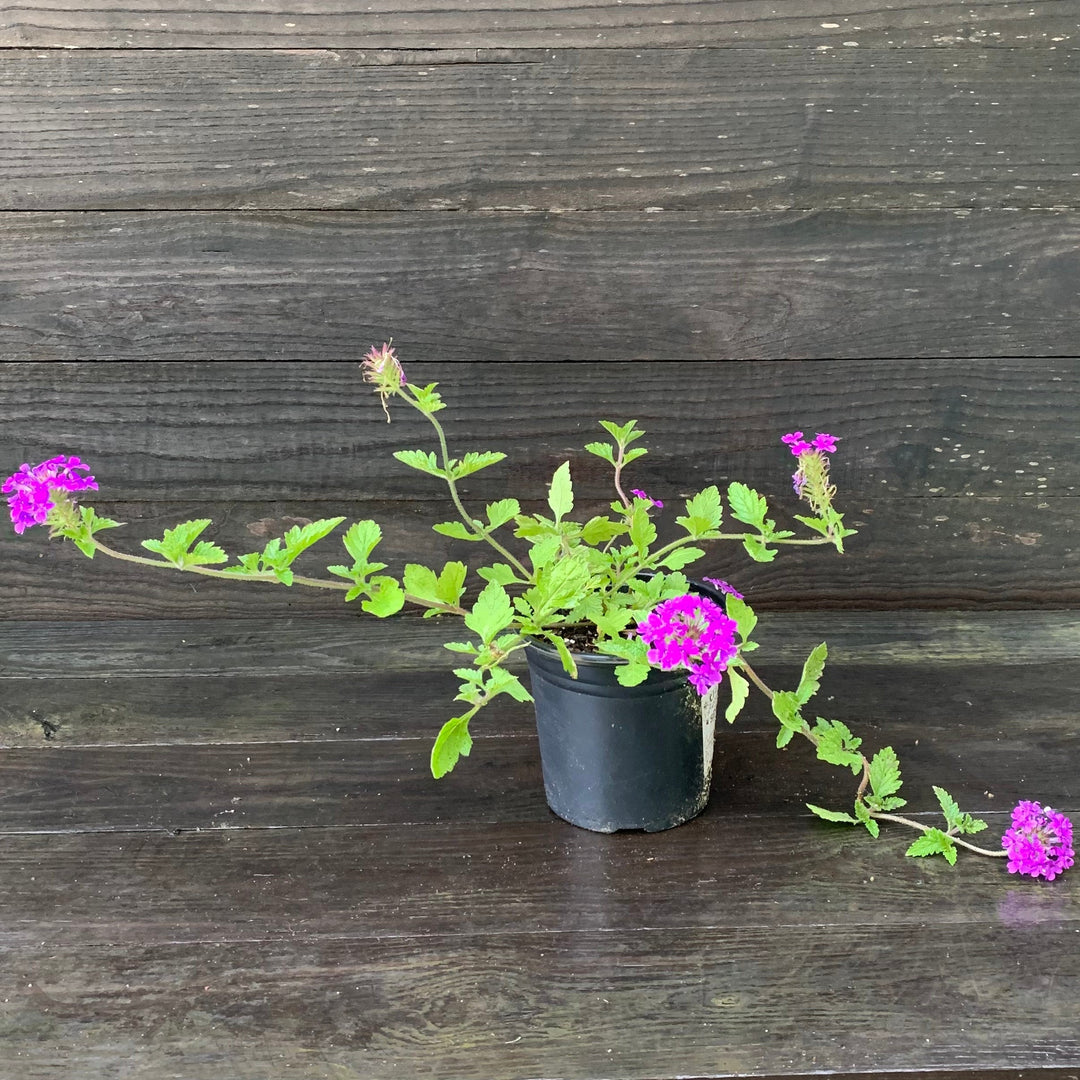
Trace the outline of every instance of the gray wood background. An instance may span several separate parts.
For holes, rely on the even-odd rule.
[[[639,417],[654,448],[637,477],[667,498],[709,482],[743,479],[776,496],[781,517],[794,511],[777,434],[798,426],[843,435],[835,469],[843,504],[862,532],[843,561],[813,550],[760,567],[718,552],[705,571],[738,575],[763,607],[1072,607],[1080,601],[1073,544],[1080,400],[1080,6],[1064,0],[1028,4],[912,2],[894,11],[863,2],[570,2],[345,5],[232,4],[227,12],[194,0],[121,8],[91,0],[28,0],[0,11],[0,472],[63,450],[90,459],[104,488],[96,503],[133,524],[130,543],[187,516],[210,514],[219,540],[239,551],[295,518],[378,515],[393,559],[473,554],[429,533],[439,489],[393,463],[389,451],[427,436],[406,419],[388,428],[353,366],[370,344],[392,337],[412,373],[443,384],[458,446],[504,449],[512,461],[471,483],[475,499],[540,490],[551,470],[593,436],[597,416]],[[135,573],[58,548],[49,554],[3,530],[0,614],[9,618],[211,617],[336,611],[337,598]],[[599,462],[576,461],[581,498],[609,498]]]

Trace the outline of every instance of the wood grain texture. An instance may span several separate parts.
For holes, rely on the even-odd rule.
[[[406,0],[389,0],[357,10],[338,2],[317,5],[236,3],[225,10],[209,9],[191,0],[155,5],[139,0],[122,8],[106,6],[98,0],[25,0],[5,7],[0,28],[1,46],[237,49],[258,47],[468,49],[490,47],[761,47],[785,48],[806,46],[840,48],[853,39],[860,45],[1054,48],[1055,43],[1074,41],[1080,29],[1075,6],[1068,0],[1037,0],[1023,5],[939,0],[911,0],[900,7],[885,7],[857,0],[838,5],[822,0],[725,0],[669,0],[665,2],[602,0],[588,5],[576,0],[531,0],[527,5],[495,0],[480,12],[466,4],[430,6]]]
[[[605,512],[611,496],[610,469],[580,448],[593,437],[597,415],[640,419],[651,453],[635,465],[633,481],[671,504],[711,483],[747,482],[769,495],[778,521],[796,527],[787,453],[777,435],[793,428],[843,433],[832,472],[848,522],[859,529],[843,558],[823,548],[787,548],[773,564],[752,564],[737,544],[713,545],[694,573],[731,579],[761,607],[1065,607],[1077,605],[1075,431],[1080,418],[1080,362],[1007,360],[966,365],[948,361],[590,365],[407,364],[411,379],[439,382],[450,408],[444,413],[454,450],[499,449],[509,460],[464,482],[465,501],[476,507],[509,494],[542,493],[560,461],[571,459],[579,515]],[[441,537],[430,526],[450,515],[438,482],[392,461],[393,448],[429,443],[426,425],[399,412],[390,426],[352,364],[30,365],[0,366],[0,396],[13,405],[0,437],[2,472],[65,450],[90,460],[101,487],[92,505],[129,526],[106,539],[121,550],[140,553],[139,541],[191,518],[212,518],[209,535],[235,556],[257,548],[294,524],[325,517],[373,518],[383,524],[382,557],[398,574],[407,562],[461,560],[474,567],[488,559],[478,546]],[[0,618],[105,618],[333,616],[345,611],[339,592],[218,581],[85,557],[38,531],[0,536]],[[314,577],[339,558],[340,543],[329,537],[300,563]],[[657,517],[662,542],[676,536],[673,512]],[[525,500],[525,510],[544,511],[542,500]]]
[[[0,360],[354,359],[372,342],[392,337],[416,359],[468,360],[849,358],[920,356],[1072,356],[1076,350],[1080,215],[1072,211],[985,211],[900,212],[453,214],[426,211],[373,213],[334,212],[0,214],[5,243],[0,262],[5,288]]]
[[[705,557],[688,569],[693,575],[721,577],[737,584],[761,611],[844,609],[987,609],[1070,608],[1079,604],[1074,536],[1078,512],[1075,498],[913,498],[869,501],[849,514],[848,522],[859,529],[841,556],[828,547],[786,548],[769,564],[752,563],[738,543],[713,544]],[[138,567],[101,556],[90,562],[70,544],[49,539],[40,531],[0,538],[0,619],[208,619],[227,617],[254,620],[287,616],[347,618],[360,614],[337,590],[217,580],[175,570]],[[448,540],[429,530],[432,524],[451,516],[432,504],[298,502],[292,505],[219,502],[149,504],[120,504],[94,499],[97,510],[131,523],[105,539],[120,551],[141,554],[140,539],[157,536],[182,521],[209,516],[216,523],[205,533],[234,557],[256,549],[292,525],[345,513],[349,521],[371,518],[383,524],[380,557],[398,577],[408,563],[419,562],[437,567],[458,559],[474,570],[494,561],[474,544]],[[303,572],[326,580],[326,566],[340,561],[342,526],[297,563]],[[609,509],[607,502],[579,501],[580,520]],[[252,523],[279,522],[276,533],[252,536]],[[779,498],[777,518],[785,523],[796,508]],[[676,536],[671,520],[661,523],[661,542]],[[465,597],[474,598],[482,583],[473,573]],[[525,505],[526,510],[544,511],[547,504]],[[666,493],[664,487],[652,484],[647,490]],[[507,534],[511,548],[520,545]]]
[[[6,57],[0,76],[0,208],[7,210],[140,209],[578,210],[899,208],[1078,205],[1080,165],[1065,149],[1080,142],[1080,125],[1074,103],[1080,52],[1019,49],[962,50],[945,66],[938,50],[840,48],[836,50],[582,50],[499,52],[473,63],[422,63],[423,57],[348,51],[18,51]]]
[[[57,1057],[83,1075],[131,1061],[148,1063],[150,1077],[165,1077],[167,1068],[193,1080],[220,1076],[223,1061],[238,1080],[274,1075],[455,1078],[622,1077],[632,1079],[877,1073],[879,1069],[977,1070],[984,1077],[1046,1067],[1075,1068],[1080,1052],[1076,1037],[1075,923],[1049,921],[1023,931],[993,923],[963,927],[910,926],[880,927],[733,926],[716,929],[644,930],[627,935],[605,932],[501,934],[447,940],[434,935],[362,940],[352,938],[84,949],[43,948],[12,954],[0,1017],[24,1078],[54,1077]],[[879,973],[903,957],[902,970],[885,981]],[[926,1029],[949,1034],[926,1047]]]

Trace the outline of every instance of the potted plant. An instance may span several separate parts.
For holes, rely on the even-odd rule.
[[[1072,824],[1064,815],[1034,802],[1020,802],[999,849],[983,848],[964,838],[987,826],[963,811],[943,788],[933,787],[945,820],[938,828],[902,816],[900,764],[890,746],[866,756],[859,740],[842,721],[802,715],[819,684],[828,653],[824,642],[810,652],[794,689],[768,688],[749,661],[757,618],[744,597],[724,580],[688,578],[684,571],[706,554],[700,544],[734,541],[755,561],[771,561],[783,545],[823,545],[842,553],[850,530],[835,507],[828,465],[838,438],[793,432],[780,437],[796,460],[792,487],[809,512],[797,516],[805,535],[777,528],[764,497],[742,483],[707,487],[685,501],[676,539],[660,544],[654,518],[664,503],[627,484],[624,472],[645,452],[637,422],[599,422],[609,438],[584,447],[611,467],[614,497],[609,512],[576,521],[570,462],[558,466],[547,489],[547,513],[525,514],[515,497],[489,503],[481,517],[465,507],[457,482],[504,459],[500,452],[471,452],[452,458],[438,413],[445,407],[436,385],[412,385],[389,344],[369,351],[361,366],[390,420],[389,403],[398,400],[419,412],[434,430],[438,449],[399,450],[395,459],[444,483],[458,518],[432,526],[441,535],[485,546],[495,557],[474,571],[484,585],[467,604],[467,567],[454,560],[438,569],[410,563],[397,578],[374,556],[382,531],[374,520],[355,521],[341,536],[350,561],[327,566],[328,577],[313,578],[293,571],[297,556],[344,524],[341,516],[299,526],[236,560],[203,536],[210,519],[187,521],[142,544],[155,558],[106,546],[98,534],[119,525],[78,501],[96,482],[79,457],[59,455],[33,467],[25,464],[3,483],[16,533],[42,523],[92,558],[98,552],[124,561],[217,577],[335,589],[376,617],[391,617],[409,603],[432,617],[457,616],[471,637],[445,642],[461,658],[458,714],[445,722],[431,749],[431,772],[439,779],[471,751],[470,721],[500,694],[535,705],[547,797],[554,812],[576,824],[599,831],[669,828],[695,816],[708,801],[716,713],[723,688],[724,719],[735,722],[753,686],[767,697],[778,723],[777,745],[781,750],[796,736],[809,740],[821,761],[850,770],[857,782],[852,808],[841,812],[807,804],[814,814],[829,821],[864,827],[876,837],[882,821],[904,824],[920,832],[906,852],[913,857],[940,854],[953,864],[959,847],[1006,860],[1009,871],[1052,880],[1073,864]],[[531,692],[507,663],[519,652],[528,660]]]

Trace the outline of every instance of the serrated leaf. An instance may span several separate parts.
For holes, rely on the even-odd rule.
[[[725,720],[732,724],[744,706],[749,694],[749,683],[733,668],[729,668],[727,673],[732,699],[725,712]]]
[[[201,541],[181,557],[179,564],[183,566],[213,565],[228,562],[228,555],[222,548],[207,541]]]
[[[686,520],[704,525],[704,529],[687,529],[698,537],[702,532],[719,530],[722,519],[722,507],[719,489],[714,485],[710,485],[686,501]],[[680,524],[684,524],[684,519],[677,519]]]
[[[796,693],[800,705],[806,704],[819,688],[822,675],[827,657],[827,644],[823,642],[816,647],[811,653],[804,664],[800,681]]]
[[[902,786],[899,762],[897,756],[891,747],[884,747],[876,753],[870,763],[869,772],[870,784],[875,796],[882,799],[897,792]]]
[[[637,552],[640,557],[645,557],[651,544],[655,542],[657,534],[656,528],[650,519],[648,514],[647,505],[637,499],[631,512],[629,523],[629,537]]]
[[[573,678],[577,679],[577,665],[564,640],[558,633],[552,633],[544,635],[546,639],[556,649],[563,667],[566,672]]]
[[[937,828],[926,831],[910,845],[905,854],[911,857],[924,857],[939,854],[943,855],[951,865],[955,865],[957,854],[956,846],[951,838]]]
[[[743,541],[743,546],[746,551],[754,561],[764,563],[773,561],[777,553],[775,549],[768,548],[760,539],[753,537],[745,537]]]
[[[357,564],[366,565],[373,549],[380,542],[382,534],[380,526],[374,520],[360,520],[351,525],[342,538],[344,546]]]
[[[461,756],[468,756],[472,747],[472,741],[467,726],[474,712],[471,712],[460,717],[454,717],[443,725],[432,747],[430,763],[431,773],[435,779],[440,779],[453,769]]]
[[[322,519],[309,523],[303,527],[293,526],[285,533],[284,540],[290,563],[305,550],[326,536],[344,521],[344,516],[328,519]]]
[[[637,447],[625,451],[623,461],[624,466],[630,464],[648,453],[647,449],[643,447]],[[640,436],[636,434],[632,437],[636,438]]]
[[[727,616],[736,622],[738,635],[743,642],[748,641],[757,623],[757,617],[748,603],[728,593],[725,606]]]
[[[406,593],[419,599],[431,602],[437,602],[437,577],[433,570],[425,566],[417,564],[407,564],[404,569],[402,583]]]
[[[648,664],[628,663],[616,667],[615,671],[616,679],[622,686],[630,687],[638,685],[647,679],[651,669]]]
[[[479,595],[472,609],[464,618],[466,626],[480,637],[485,644],[489,643],[513,621],[513,608],[505,589],[497,583],[489,581]]]
[[[677,570],[702,558],[707,553],[702,549],[690,546],[676,549],[660,560],[659,565],[672,570]]]
[[[211,519],[198,519],[181,523],[170,529],[166,529],[161,540],[143,540],[141,546],[162,555],[166,560],[180,566],[184,565],[183,558],[197,538],[211,523]]]
[[[504,693],[520,703],[529,703],[533,701],[532,696],[517,676],[503,668],[497,666],[490,669],[491,678],[488,687],[488,699],[498,694]]]
[[[809,810],[819,817],[827,821],[839,823],[852,824],[860,824],[859,819],[844,812],[834,811],[822,808],[813,804],[806,803],[806,805]]]
[[[489,452],[468,452],[462,460],[453,462],[451,471],[454,478],[459,479],[472,474],[499,462],[506,458],[506,454],[501,452]]]
[[[598,442],[592,442],[585,445],[584,450],[601,458],[614,466],[615,462],[614,454],[610,444]]]
[[[826,523],[823,519],[819,518],[800,515],[794,515],[795,518],[812,530],[823,535],[827,535],[827,527]]]
[[[785,748],[791,741],[795,733],[793,729],[786,727],[781,727],[776,738],[776,746],[779,750]]]
[[[395,614],[401,610],[405,601],[405,594],[398,582],[394,579],[389,577],[374,577],[367,585],[366,590],[371,592],[370,599],[363,601],[361,605],[362,609],[378,617],[383,618]]]
[[[436,524],[432,526],[433,531],[452,538],[471,541],[478,541],[484,539],[472,532],[461,521],[449,521]]]
[[[479,651],[476,646],[470,643],[454,642],[447,642],[442,644],[444,648],[450,651],[471,655],[477,655]]]
[[[518,579],[515,570],[507,564],[496,563],[488,567],[479,567],[476,572],[483,580],[497,583],[504,586],[514,582]]]
[[[623,523],[614,521],[605,516],[594,516],[587,521],[582,529],[581,538],[586,544],[597,545],[605,543],[626,532],[628,527]]]
[[[529,556],[534,572],[538,572],[548,565],[559,553],[562,541],[559,536],[549,536],[535,543],[529,549]]]
[[[728,499],[731,512],[733,517],[742,522],[759,528],[763,527],[767,509],[767,501],[755,490],[738,482],[734,482],[729,485],[728,492]]]
[[[963,816],[958,805],[944,788],[933,786],[933,790],[938,800],[947,823],[948,829],[953,829],[958,827]]]
[[[487,505],[486,512],[489,527],[494,530],[520,514],[520,505],[517,499],[507,498]]]
[[[554,474],[548,493],[548,503],[555,517],[556,524],[561,521],[562,517],[572,511],[574,504],[569,462],[567,461],[560,465]]]
[[[446,478],[446,472],[439,466],[434,452],[419,450],[403,450],[394,452],[392,456],[404,464],[419,471],[442,478]]]

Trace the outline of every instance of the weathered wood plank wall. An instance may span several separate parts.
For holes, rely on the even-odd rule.
[[[639,416],[653,438],[641,481],[667,493],[739,477],[780,495],[786,466],[774,436],[798,425],[843,433],[836,478],[862,534],[846,560],[792,554],[762,568],[717,555],[709,571],[739,573],[767,606],[1074,606],[1080,599],[1072,541],[1080,392],[1080,123],[1077,119],[1079,13],[1074,2],[903,5],[713,2],[487,5],[379,4],[379,11],[256,5],[215,12],[188,0],[157,7],[27,1],[0,14],[0,358],[0,384],[5,416],[0,449],[11,466],[64,448],[92,459],[105,490],[98,502],[152,532],[196,512],[216,517],[223,542],[244,549],[290,516],[375,515],[385,521],[391,558],[469,554],[426,531],[438,514],[435,488],[389,463],[389,451],[417,429],[384,423],[346,362],[391,335],[413,370],[446,384],[463,446],[483,438],[513,456],[512,470],[475,478],[474,497],[503,496],[508,476],[532,489],[588,437],[597,415]],[[3,615],[76,619],[329,612],[335,599],[149,576],[96,564],[71,577],[43,573],[34,544],[1,538]],[[599,471],[582,461],[578,490],[589,501],[607,498]],[[557,360],[664,364],[551,366]]]

